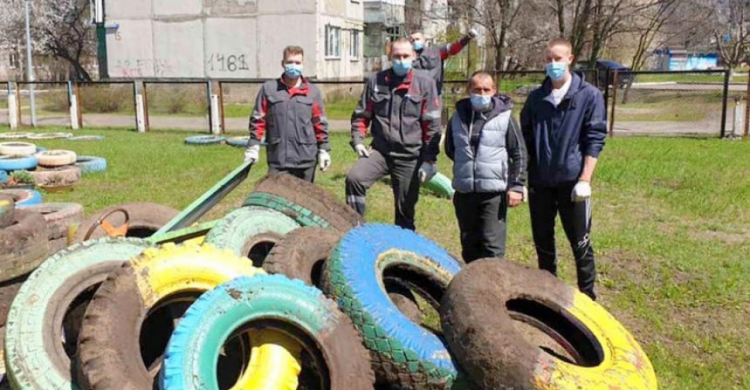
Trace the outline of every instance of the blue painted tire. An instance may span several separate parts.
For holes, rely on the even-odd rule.
[[[299,280],[292,280],[281,275],[257,275],[252,277],[243,276],[223,284],[204,294],[190,307],[179,323],[168,344],[161,380],[161,388],[165,390],[217,390],[216,366],[221,347],[231,335],[245,324],[267,320],[281,323],[294,330],[278,330],[292,337],[303,335],[307,336],[311,345],[305,345],[322,355],[328,369],[331,390],[372,389],[373,378],[368,355],[349,319],[337,309],[334,302],[325,298],[317,288],[306,286]],[[267,376],[259,382],[278,383],[279,370],[269,370],[265,372],[258,371],[253,376]],[[292,386],[260,386],[257,382],[252,386],[243,386],[244,389],[297,389],[296,382]],[[290,347],[292,354],[299,354],[300,343],[293,343]],[[264,332],[277,330],[273,327],[264,327]]]
[[[78,156],[75,165],[78,166],[81,171],[81,174],[91,173],[105,171],[107,168],[107,163],[106,159],[100,157],[88,156]]]
[[[231,137],[226,139],[226,144],[231,146],[238,147],[247,148],[250,137],[249,136],[245,136],[243,137]]]
[[[41,147],[42,146],[37,146],[37,148],[36,153],[40,153],[48,151],[47,150],[47,148]]]
[[[0,170],[0,183],[4,184],[5,183],[8,181],[9,177],[8,173],[6,171],[2,170]]]
[[[28,170],[35,169],[38,164],[38,159],[34,156],[3,156],[0,159],[0,170],[9,171],[24,170]]]
[[[394,385],[398,388],[441,389],[460,389],[463,382],[457,381],[458,371],[444,343],[433,333],[413,322],[396,307],[384,289],[383,276],[387,272],[416,287],[437,306],[452,279],[460,270],[460,263],[435,243],[411,231],[389,225],[377,224],[368,224],[349,231],[340,242],[325,265],[323,287],[327,294],[337,300],[340,308],[348,314],[361,334],[366,347],[370,350],[378,383]]]
[[[209,145],[223,143],[226,139],[226,137],[214,135],[204,135],[200,136],[193,136],[185,138],[185,143],[191,145]]]
[[[16,208],[21,208],[36,205],[42,203],[42,197],[41,193],[35,190],[21,189],[6,189],[4,190],[0,190],[0,194],[8,194],[14,198]]]

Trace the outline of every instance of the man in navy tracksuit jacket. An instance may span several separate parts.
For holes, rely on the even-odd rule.
[[[554,232],[556,214],[560,214],[562,225],[572,248],[576,263],[579,289],[593,299],[596,274],[593,249],[590,238],[591,226],[591,181],[598,157],[603,148],[606,135],[606,110],[601,92],[585,81],[582,75],[569,71],[573,60],[570,43],[561,39],[551,41],[546,50],[547,77],[541,87],[531,93],[521,113],[521,125],[529,156],[528,167],[529,201],[533,235],[540,268],[556,275],[557,267]]]

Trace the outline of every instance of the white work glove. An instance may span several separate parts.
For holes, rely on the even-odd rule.
[[[325,171],[331,166],[332,160],[330,155],[327,151],[323,150],[319,150],[318,153],[318,164],[320,168],[321,171]]]
[[[478,31],[475,29],[473,28],[469,30],[468,36],[473,39],[478,37],[479,35]]]
[[[260,145],[249,146],[245,151],[244,160],[245,163],[253,163],[253,164],[257,162],[259,158]]]
[[[364,144],[357,144],[355,147],[355,151],[356,151],[359,157],[364,157],[366,158],[370,156],[370,153],[367,148]]]
[[[583,202],[590,198],[592,194],[592,191],[590,183],[583,181],[579,181],[574,187],[572,191],[571,197],[573,202]]]
[[[433,178],[437,172],[437,166],[433,163],[428,163],[426,162],[421,165],[419,173],[419,178],[422,184],[429,182]]]

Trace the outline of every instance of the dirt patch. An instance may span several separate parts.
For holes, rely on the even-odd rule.
[[[730,245],[738,245],[750,242],[750,230],[744,229],[737,229],[736,231],[732,232],[708,230],[706,231],[700,231],[694,230],[690,232],[690,236],[696,240],[707,241],[716,241]]]

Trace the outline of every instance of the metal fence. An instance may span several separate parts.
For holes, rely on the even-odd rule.
[[[195,131],[221,132],[246,130],[256,96],[264,80],[129,80],[125,81],[100,81],[87,83],[63,82],[36,82],[37,126],[104,127],[134,127],[140,131],[152,129],[177,129]],[[630,135],[691,136],[728,136],[747,133],[750,116],[747,103],[750,92],[747,74],[731,76],[728,71],[654,72],[600,72],[593,70],[584,72],[587,80],[601,89],[606,100],[610,136]],[[348,130],[348,121],[364,87],[364,81],[314,81],[322,93],[333,130]],[[512,72],[494,72],[499,92],[513,98],[515,114],[519,113],[528,96],[545,78],[544,71],[516,71]],[[467,80],[447,80],[443,89],[443,120],[447,121],[458,100],[467,96]],[[20,126],[31,125],[28,101],[28,82],[8,83],[7,94],[16,96]],[[0,123],[10,123],[10,99],[0,99]]]
[[[747,94],[747,82],[745,76],[735,76],[735,80],[746,80],[742,83],[732,83],[729,71],[682,71],[678,72],[611,72],[606,76],[610,87],[605,90],[608,107],[609,133],[613,135],[712,136],[726,136],[731,129],[731,125],[728,121],[728,100],[731,92]]]

